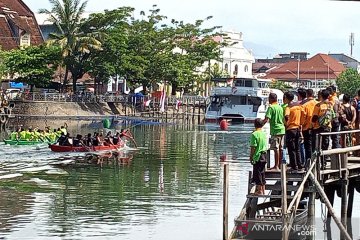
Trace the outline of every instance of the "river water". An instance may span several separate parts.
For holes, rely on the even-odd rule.
[[[158,240],[173,239],[222,239],[222,204],[223,160],[230,164],[229,231],[233,226],[233,220],[238,214],[246,199],[248,174],[252,167],[248,161],[248,139],[252,129],[252,125],[231,126],[229,131],[224,132],[214,125],[203,126],[187,125],[138,125],[131,128],[139,146],[138,150],[128,149],[124,154],[124,161],[99,165],[58,167],[52,164],[65,160],[83,159],[85,154],[75,153],[68,155],[51,152],[47,145],[31,146],[11,146],[0,145],[0,238],[11,239],[154,239]],[[359,216],[359,198],[358,193],[355,198],[354,216]],[[95,131],[87,125],[79,128],[83,134]],[[77,127],[69,130],[73,135],[76,131]],[[321,213],[317,206],[317,218]]]

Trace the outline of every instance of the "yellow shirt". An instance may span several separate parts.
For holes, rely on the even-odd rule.
[[[302,124],[303,124],[304,118],[304,111],[302,106],[300,105],[289,105],[285,110],[285,117],[287,118],[286,125],[286,130],[297,129],[299,129]]]
[[[307,101],[307,102],[302,105],[304,110],[304,114],[305,120],[302,126],[303,127],[302,130],[304,131],[312,128],[312,119],[315,106],[318,103],[312,98]]]

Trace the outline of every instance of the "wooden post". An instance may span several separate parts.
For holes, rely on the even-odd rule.
[[[309,226],[313,226],[315,223],[315,207],[316,195],[315,191],[311,191],[311,193],[309,195],[309,201],[308,218],[308,224]],[[317,164],[315,164],[315,166],[312,172],[316,178],[317,170]],[[314,161],[316,161],[316,159],[311,159]],[[315,184],[309,184],[312,186]],[[314,237],[316,236],[311,236]]]
[[[229,165],[225,163],[224,166],[224,172],[223,191],[223,240],[227,240],[228,238],[228,200],[229,182]]]
[[[354,183],[352,183],[349,185],[349,189],[348,192],[349,190],[348,202],[347,217],[350,219],[352,216],[353,205],[354,195],[355,188],[354,187]]]
[[[341,181],[342,182],[341,189],[341,221],[345,229],[347,229],[347,216],[348,204],[347,200],[348,190],[348,175],[347,166],[345,165],[346,166],[341,166],[346,169],[344,173],[343,177]],[[344,237],[343,233],[341,233],[341,239],[345,238]],[[342,155],[344,155],[343,153]]]
[[[320,196],[323,200],[328,209],[328,210],[330,214],[333,218],[335,222],[339,228],[340,232],[343,234],[344,238],[344,239],[351,240],[351,238],[346,229],[343,225],[342,223],[337,217],[334,210],[331,205],[322,187],[315,177],[311,172],[309,176],[316,188]]]
[[[282,182],[281,180],[282,194],[282,216],[283,226],[287,226],[283,229],[282,236],[282,240],[287,240],[289,235],[289,231],[287,229],[288,224],[287,217],[287,189],[286,170],[287,170],[286,163],[282,163],[281,166],[281,176]]]
[[[199,106],[198,111],[198,124],[200,124],[200,123],[201,119],[200,121],[201,117],[200,119],[201,109],[201,104],[202,104],[199,100],[199,104],[198,108]],[[205,100],[204,99],[204,101],[205,101]]]

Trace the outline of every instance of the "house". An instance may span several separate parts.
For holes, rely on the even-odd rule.
[[[1,49],[5,50],[9,50],[17,48],[24,46],[37,45],[43,43],[43,38],[39,27],[35,18],[34,14],[25,4],[22,0],[0,0],[0,43]]]
[[[360,74],[360,64],[357,60],[352,57],[346,55],[342,53],[340,54],[329,54],[329,56],[334,58],[338,60],[341,63],[347,68],[351,68],[359,72]]]
[[[287,82],[290,85],[294,87],[299,87],[301,86],[309,88],[313,88],[316,90],[330,84],[334,82],[337,77],[345,70],[344,66],[334,58],[326,54],[316,54],[316,55],[307,60],[302,61],[300,60],[291,61],[281,66],[281,67],[269,70],[263,78],[279,80]]]

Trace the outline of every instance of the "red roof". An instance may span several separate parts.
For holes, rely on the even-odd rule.
[[[264,78],[278,79],[283,80],[297,80],[299,74],[299,80],[310,80],[331,79],[335,79],[339,76],[341,72],[345,70],[345,67],[335,59],[325,54],[318,54],[307,60],[299,62],[295,60],[287,63],[280,67],[272,70],[269,70]]]
[[[13,49],[19,47],[20,44],[19,37],[21,34],[28,33],[30,34],[30,45],[38,45],[43,43],[43,38],[39,27],[37,23],[34,15],[32,11],[26,6],[22,0],[0,0],[0,44],[3,50],[8,50]]]

